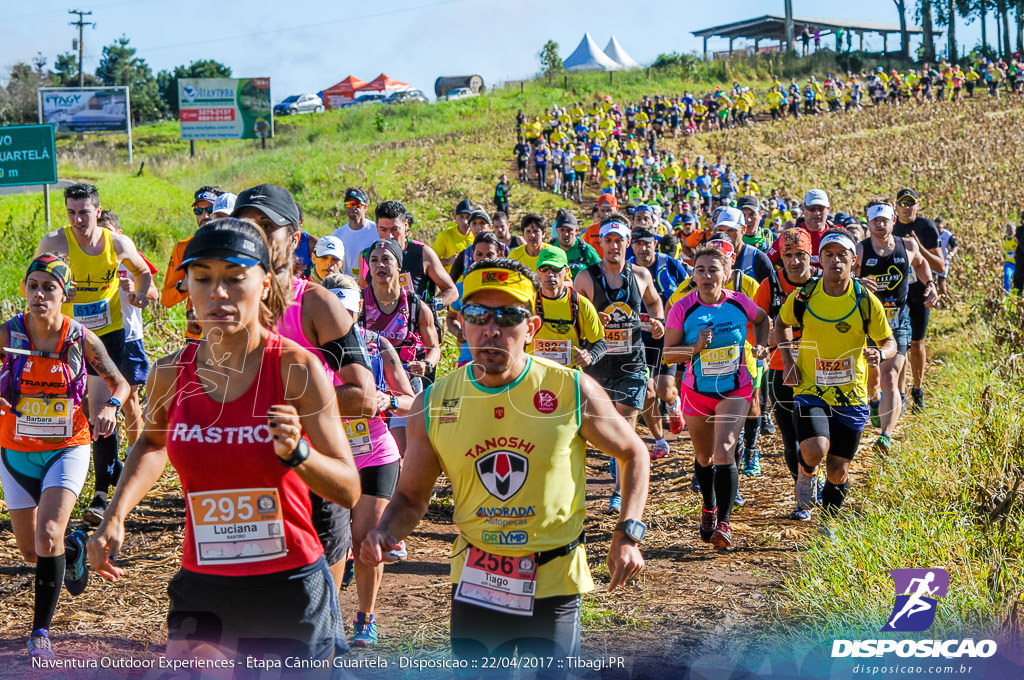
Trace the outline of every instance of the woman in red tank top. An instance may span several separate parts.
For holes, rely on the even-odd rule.
[[[124,541],[124,519],[161,475],[169,459],[178,474],[186,500],[186,521],[182,569],[169,583],[168,656],[225,659],[269,654],[327,659],[345,646],[337,595],[310,517],[309,489],[348,508],[359,498],[359,478],[342,428],[333,388],[320,360],[301,347],[269,330],[288,303],[289,266],[272,267],[265,234],[250,222],[229,218],[209,221],[195,233],[183,256],[187,287],[206,339],[158,361],[150,379],[145,431],[131,451],[121,481],[104,520],[89,543],[90,563],[103,576],[113,581],[124,573],[113,562]]]

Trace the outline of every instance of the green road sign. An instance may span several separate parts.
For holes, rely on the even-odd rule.
[[[21,126],[0,127],[0,186],[51,184],[57,182],[57,171],[53,127],[49,125]]]

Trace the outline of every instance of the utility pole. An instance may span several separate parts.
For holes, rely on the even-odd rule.
[[[791,52],[795,51],[794,42],[794,26],[793,19],[792,0],[785,0],[784,4],[785,16],[784,28],[785,32],[786,48],[787,52]]]
[[[95,22],[87,22],[83,21],[84,16],[92,15],[92,11],[70,10],[67,12],[73,15],[78,14],[78,21],[69,22],[69,25],[77,26],[79,31],[78,46],[79,85],[79,87],[84,87],[83,52],[83,28],[88,25],[95,26]]]

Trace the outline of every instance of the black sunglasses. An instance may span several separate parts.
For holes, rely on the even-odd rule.
[[[519,307],[512,306],[493,308],[480,305],[466,305],[462,311],[464,319],[472,325],[481,326],[486,324],[491,315],[493,315],[499,328],[512,328],[527,320],[532,314],[529,310]]]
[[[196,216],[200,215],[204,213],[209,214],[213,214],[214,210],[214,206],[210,206],[202,207],[193,207],[193,211]]]

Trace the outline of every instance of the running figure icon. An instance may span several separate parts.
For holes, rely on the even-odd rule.
[[[935,568],[931,569],[896,569],[891,572],[896,588],[897,594],[892,614],[882,631],[922,631],[928,628],[934,620],[938,597],[944,597],[948,588],[948,574],[944,569]]]

